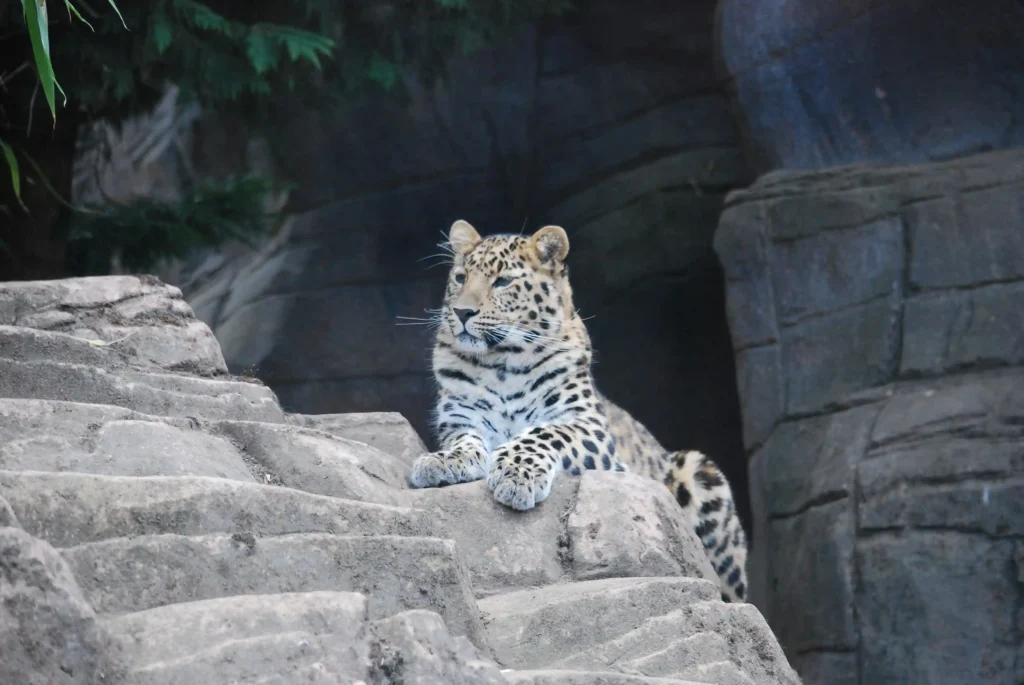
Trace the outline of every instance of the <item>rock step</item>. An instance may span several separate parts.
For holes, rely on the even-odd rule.
[[[227,380],[218,380],[173,374],[118,370],[113,372],[95,366],[47,361],[21,362],[0,358],[0,397],[20,399],[39,399],[118,406],[156,416],[179,417],[202,417],[209,420],[252,420],[278,423],[284,421],[284,413],[272,391],[261,384]]]
[[[240,451],[226,439],[198,430],[198,422],[185,418],[160,418],[116,406],[29,399],[0,399],[0,470],[15,471],[74,472],[116,476],[210,476],[251,482],[255,480]]]
[[[529,671],[502,671],[508,685],[716,685],[715,681],[703,681],[683,680],[668,678],[655,678],[612,672],[557,670],[533,670]]]
[[[410,467],[417,457],[427,452],[427,448],[420,436],[404,416],[396,412],[363,412],[357,413],[308,415],[296,414],[286,414],[286,421],[293,425],[325,431],[334,435],[369,445],[400,460],[405,466]]]
[[[800,683],[760,613],[751,604],[730,604],[715,600],[698,602],[685,606],[670,607],[663,615],[651,617],[615,638],[565,656],[552,663],[555,668],[587,670],[612,668],[635,674],[705,680],[721,685],[759,683]]]
[[[547,586],[536,590],[524,590],[483,598],[478,602],[497,661],[505,667],[524,670],[545,668],[564,658],[617,638],[648,619],[685,606],[719,597],[718,585],[710,580],[678,577],[648,577],[644,578],[612,578]]]
[[[101,624],[116,640],[130,672],[130,681],[139,684],[165,685],[210,682],[254,682],[272,675],[283,676],[282,667],[291,672],[319,665],[327,673],[349,677],[351,682],[363,676],[370,652],[365,633],[368,616],[367,598],[361,594],[342,592],[312,592],[237,596],[167,606],[101,620]]]
[[[369,597],[369,618],[380,619],[411,608],[438,611],[454,635],[465,635],[481,648],[487,644],[479,612],[472,595],[468,574],[459,558],[454,541],[428,537],[350,536],[313,533],[260,537],[247,533],[194,536],[161,535],[105,540],[63,549],[62,554],[90,604],[99,615],[135,612],[173,604],[225,597],[290,592],[336,591],[361,592]]]
[[[69,547],[116,538],[158,534],[195,535],[248,533],[257,536],[303,533],[325,533],[355,535],[431,536],[434,525],[425,511],[314,495],[294,489],[206,477],[127,477],[66,473],[16,472],[0,471],[0,501],[6,501],[23,529],[57,547]]]
[[[313,429],[278,423],[239,421],[202,422],[195,419],[152,416],[118,406],[32,399],[0,399],[0,469],[11,471],[66,471],[116,476],[204,476],[283,485],[317,494],[399,506],[408,502],[407,468],[398,460],[367,445]]]
[[[129,367],[142,370],[184,372],[205,376],[225,375],[227,370],[220,347],[208,326],[197,320],[178,287],[168,286],[151,276],[94,277],[49,281],[0,283],[0,358],[23,361],[59,359],[108,369]],[[99,345],[88,341],[102,341]]]

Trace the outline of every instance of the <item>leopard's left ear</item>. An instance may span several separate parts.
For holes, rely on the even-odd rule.
[[[530,239],[530,246],[534,251],[541,263],[553,267],[563,262],[569,253],[569,241],[565,231],[561,226],[548,225],[535,232]]]

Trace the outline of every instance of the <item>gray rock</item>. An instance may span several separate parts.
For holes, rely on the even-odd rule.
[[[93,607],[101,614],[139,611],[168,604],[236,595],[335,590],[363,592],[370,597],[370,618],[381,619],[405,609],[438,610],[454,634],[467,636],[484,649],[486,642],[466,571],[451,540],[386,536],[345,536],[325,534],[295,534],[257,538],[252,532],[188,537],[168,534],[116,539],[85,544],[63,550],[63,554]]]
[[[707,682],[700,682],[689,680],[680,680],[672,678],[654,678],[611,672],[579,671],[561,670],[529,670],[527,671],[510,671],[504,672],[505,679],[511,685],[711,685]]]
[[[770,597],[764,609],[765,618],[773,622],[781,644],[788,650],[798,653],[814,650],[850,650],[856,648],[858,643],[854,589],[854,552],[856,529],[852,498],[847,497],[837,501],[812,508],[798,516],[771,521],[771,548],[768,553]],[[813,601],[805,601],[807,587],[817,588]]]
[[[154,277],[115,276],[0,284],[0,345],[0,358],[18,361],[35,361],[58,358],[69,363],[83,363],[106,368],[128,367],[156,371],[179,371],[204,375],[224,375],[227,371],[220,348],[208,326],[196,320],[178,288],[165,285]],[[47,333],[26,331],[37,328]],[[5,326],[21,327],[13,331]]]
[[[1015,658],[1019,651],[1019,636],[1014,631],[1016,607],[1012,598],[1019,596],[1012,567],[1016,544],[1010,540],[991,542],[983,536],[938,531],[913,533],[905,536],[880,535],[858,542],[857,551],[860,573],[858,612],[863,652],[862,681],[884,685],[906,682],[908,673],[925,682],[990,685],[1012,682]]]
[[[1024,363],[1024,307],[1024,283],[991,285],[966,291],[943,292],[912,297],[906,302],[903,349],[900,364],[901,373],[908,375],[930,375],[966,367],[978,367]]]
[[[621,636],[646,618],[697,602],[706,601],[719,596],[718,586],[710,581],[685,578],[609,578],[514,592],[480,599],[479,603],[498,662],[504,666],[519,669],[542,668],[565,660],[567,655],[581,652]]]
[[[399,460],[372,447],[322,431],[288,425],[253,422],[219,422],[212,428],[235,442],[250,462],[254,462],[265,475],[267,481],[317,494],[387,504],[403,504],[408,500],[402,490],[408,487],[408,467]]]
[[[805,238],[775,242],[772,246],[771,262],[776,314],[781,325],[788,326],[808,317],[863,303],[887,295],[899,286],[904,262],[902,228],[899,219],[887,218],[842,230],[826,230]]]
[[[431,685],[438,683],[457,685],[505,685],[505,680],[494,662],[481,656],[476,648],[465,638],[452,638],[442,618],[436,613],[420,610],[401,612],[373,625],[373,637],[370,644],[370,682],[401,683],[405,685]]]
[[[116,634],[130,671],[130,682],[142,684],[185,685],[189,683],[252,682],[271,676],[296,676],[298,671],[318,665],[331,675],[347,677],[352,682],[366,677],[369,654],[365,633],[367,628],[367,599],[359,593],[320,592],[238,596],[176,604],[104,619],[102,624],[112,636]]]
[[[456,540],[472,578],[473,589],[480,597],[513,588],[550,585],[561,581],[571,560],[565,529],[565,518],[572,509],[581,479],[565,477],[556,480],[549,498],[539,506],[526,512],[518,512],[498,504],[483,481],[445,487],[411,490],[409,504],[428,513],[437,535]]]
[[[289,423],[326,432],[346,439],[364,443],[374,448],[399,459],[409,465],[419,456],[428,451],[422,439],[404,416],[396,412],[365,412],[361,413],[308,415],[296,414],[289,414],[286,418]]]
[[[736,354],[736,369],[738,392],[742,408],[743,436],[745,447],[749,449],[762,444],[771,433],[776,423],[784,415],[784,388],[779,345],[771,345],[740,350]]]
[[[209,419],[257,420],[279,422],[284,418],[273,392],[260,384],[174,375],[138,372],[114,373],[101,368],[51,361],[15,362],[0,358],[0,397],[23,399],[41,399],[118,406],[153,415],[179,417],[202,415]]]
[[[574,506],[569,513],[566,525],[571,550],[573,574],[577,580],[632,576],[685,576],[716,581],[717,577],[693,530],[694,521],[686,521],[678,504],[667,489],[641,476],[608,472],[592,472],[582,477]]]
[[[110,475],[149,476],[162,475],[187,475],[220,477],[252,482],[253,477],[237,449],[229,442],[200,431],[187,419],[161,419],[117,407],[37,400],[18,400],[0,399],[0,470],[64,471]]]
[[[891,303],[886,298],[807,320],[782,332],[782,363],[788,415],[818,412],[837,403],[853,392],[880,385],[893,379],[895,368],[893,356],[896,347],[896,329],[893,324]]]
[[[668,676],[727,685],[734,683],[800,683],[799,677],[793,672],[761,614],[751,604],[723,604],[717,601],[699,601],[681,606],[668,605],[662,615],[652,615],[630,631],[629,626],[617,637],[571,654],[554,662],[556,668],[598,670],[613,669],[644,676]]]
[[[89,685],[100,682],[119,683],[122,671],[108,637],[98,624],[93,610],[82,594],[71,572],[58,553],[47,544],[18,529],[0,527],[0,655],[0,682],[30,685]]]
[[[424,511],[325,497],[290,489],[214,478],[118,477],[62,473],[17,473],[0,471],[0,500],[8,498],[12,516],[16,512],[26,531],[60,548],[119,538],[166,534],[197,536],[219,533],[267,536],[295,533],[328,533],[346,535],[429,535],[434,526]]]

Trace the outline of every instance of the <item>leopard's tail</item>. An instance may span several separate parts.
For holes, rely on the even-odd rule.
[[[663,481],[685,512],[720,580],[723,601],[746,601],[747,587],[746,561],[747,551],[746,537],[737,513],[731,488],[725,476],[711,459],[697,451],[679,451],[667,455],[668,468]]]

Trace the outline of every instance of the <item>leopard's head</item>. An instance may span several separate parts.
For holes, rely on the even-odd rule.
[[[569,250],[569,242],[565,231],[559,226],[545,226],[530,236],[501,234],[482,238],[473,226],[461,219],[451,226],[449,240],[453,261],[448,280],[439,334],[460,351],[479,354],[526,345],[548,346],[565,345],[573,322],[579,321],[574,309],[565,261]]]

